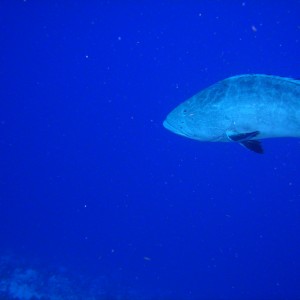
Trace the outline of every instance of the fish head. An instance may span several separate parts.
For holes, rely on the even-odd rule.
[[[174,133],[183,136],[188,137],[192,134],[191,133],[187,124],[189,120],[188,115],[188,109],[187,105],[183,105],[184,103],[178,106],[169,113],[163,123],[163,126],[167,129]]]
[[[219,120],[214,113],[214,110],[211,110],[206,107],[202,108],[196,105],[195,105],[194,101],[188,100],[178,106],[169,113],[163,123],[164,127],[174,133],[185,137],[201,141],[219,141],[223,139],[224,133],[224,127],[218,123]]]

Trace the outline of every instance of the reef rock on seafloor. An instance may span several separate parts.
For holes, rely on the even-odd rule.
[[[63,268],[47,269],[35,266],[34,268],[30,262],[16,259],[11,256],[0,256],[0,300],[108,300],[159,300],[174,299],[161,294],[154,296],[150,296],[149,293],[142,292],[110,281],[108,277],[104,275],[94,278],[84,277],[82,274],[79,276],[69,273]]]

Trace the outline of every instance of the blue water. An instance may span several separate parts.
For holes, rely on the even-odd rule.
[[[299,78],[300,44],[300,1],[178,1],[64,1],[2,0],[0,4],[0,293],[1,299],[183,299],[300,299],[300,188],[299,165],[300,141],[296,139],[264,140],[265,155],[258,155],[232,143],[202,143],[180,137],[164,129],[162,122],[171,109],[205,87],[229,76],[247,73],[260,73]]]

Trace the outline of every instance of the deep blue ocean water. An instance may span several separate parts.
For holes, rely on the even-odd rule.
[[[265,155],[258,155],[232,143],[203,143],[179,137],[163,128],[162,123],[171,109],[210,84],[233,75],[248,73],[259,73],[299,78],[300,56],[300,0],[230,1],[69,1],[1,0],[0,5],[0,293],[1,299],[166,299],[170,300],[233,299],[300,299],[300,188],[299,165],[300,141],[296,139],[264,140]]]

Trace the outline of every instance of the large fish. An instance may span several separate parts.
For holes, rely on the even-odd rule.
[[[236,142],[257,153],[264,153],[260,140],[266,138],[291,137],[300,137],[300,81],[292,79],[275,76],[257,74],[247,75],[234,76],[218,82],[195,95],[181,104],[171,111],[164,122],[164,127],[177,134],[193,139],[201,141],[220,142]]]

